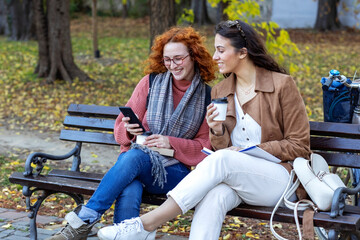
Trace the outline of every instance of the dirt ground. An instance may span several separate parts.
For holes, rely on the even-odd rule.
[[[0,126],[0,155],[10,155],[14,153],[18,154],[20,159],[26,159],[28,152],[43,152],[55,155],[61,155],[65,154],[75,147],[75,143],[63,141],[59,139],[59,134],[52,132],[46,132],[19,130],[14,130],[8,129],[4,126]],[[104,171],[114,164],[120,152],[120,148],[116,146],[95,145],[83,144],[81,155],[83,165],[94,164],[101,167],[99,168]]]

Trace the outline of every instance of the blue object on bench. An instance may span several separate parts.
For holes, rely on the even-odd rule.
[[[352,119],[353,111],[356,105],[358,97],[358,93],[357,89],[351,89],[347,87],[338,81],[332,81],[331,85],[327,86],[328,82],[327,82],[329,78],[323,77],[321,80],[323,92],[323,100],[324,122],[330,122],[351,123]],[[347,79],[348,82],[351,83],[351,79]]]

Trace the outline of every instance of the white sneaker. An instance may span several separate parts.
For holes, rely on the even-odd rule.
[[[142,223],[139,217],[135,218],[134,218],[127,220],[125,220],[118,224],[114,224],[113,226],[104,227],[98,231],[98,236],[100,240],[155,240],[156,232],[157,231],[149,232],[145,230],[144,229]]]

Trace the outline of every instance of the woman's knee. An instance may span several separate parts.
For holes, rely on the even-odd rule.
[[[125,166],[135,166],[144,164],[149,157],[148,154],[147,154],[142,151],[138,149],[132,149],[128,151],[120,154],[117,161],[114,166],[115,167],[122,168]]]
[[[196,208],[198,209],[200,207],[204,209],[212,209],[217,211],[221,211],[224,214],[240,204],[241,203],[241,199],[240,198],[237,194],[231,187],[224,183],[221,183],[209,191],[203,199]]]
[[[232,157],[231,154],[233,151],[227,150],[218,150],[207,157],[202,161],[199,163],[197,167],[205,167],[216,166],[216,167],[224,165],[225,162],[226,164],[226,159],[228,159]]]

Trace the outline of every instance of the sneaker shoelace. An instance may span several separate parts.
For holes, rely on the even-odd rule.
[[[130,232],[134,230],[136,230],[136,232],[140,232],[141,230],[141,225],[137,219],[133,218],[134,219],[125,220],[120,223],[114,225],[118,226],[117,227],[117,234],[121,234]]]

